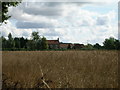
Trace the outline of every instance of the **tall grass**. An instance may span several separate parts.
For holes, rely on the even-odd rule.
[[[118,86],[118,59],[118,51],[3,51],[2,56],[3,79],[3,88],[6,87],[26,88],[46,88],[48,87],[44,84],[46,83],[50,88],[117,88]],[[42,81],[44,78],[45,83]],[[43,75],[41,72],[42,69]]]

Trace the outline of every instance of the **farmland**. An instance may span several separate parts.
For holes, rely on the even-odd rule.
[[[98,50],[100,51],[3,51],[2,54],[2,66],[3,84],[3,88],[6,87],[11,88],[117,88],[118,86],[118,51],[102,51]]]

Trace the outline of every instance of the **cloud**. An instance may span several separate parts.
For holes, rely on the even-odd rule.
[[[58,29],[53,29],[49,28],[48,30],[47,28],[43,34],[45,36],[51,36],[49,37],[54,36],[63,36],[59,31]]]
[[[109,13],[105,15],[101,15],[97,17],[96,24],[99,25],[110,25],[113,20],[114,18],[115,20],[116,14],[114,11],[112,11],[110,12]]]
[[[118,2],[120,0],[113,0],[115,1],[111,0],[107,1],[108,0],[104,1],[106,0],[31,0],[31,2],[92,2],[90,3],[96,2],[100,2],[109,3]],[[25,2],[29,2],[29,0],[22,0]]]
[[[61,13],[63,10],[62,10],[62,6],[61,6],[62,4],[61,3],[40,3],[40,2],[34,3],[34,4],[33,3],[28,3],[28,5],[26,6],[24,5],[24,9],[23,9],[23,12],[27,13],[27,14],[31,14],[31,15],[42,15],[42,16],[61,16]],[[32,5],[31,5],[32,4]]]
[[[109,18],[107,16],[103,16],[101,17],[97,17],[97,25],[107,25],[109,21]]]
[[[52,3],[33,2],[35,3],[28,3],[27,5],[24,3],[20,4],[17,8],[13,8],[13,7],[8,10],[10,10],[9,14],[15,19],[18,21],[16,24],[17,27],[20,28],[53,28],[60,28],[69,27],[73,27],[88,26],[95,25],[96,22],[96,25],[107,25],[110,21],[112,17],[113,14],[114,16],[114,13],[110,13],[111,16],[107,15],[101,15],[98,13],[92,12],[85,10],[81,9],[82,6],[80,5],[84,5],[87,3],[56,3],[50,2]],[[97,21],[96,19],[95,17],[97,17]]]
[[[22,36],[26,38],[30,37],[30,35],[32,32],[32,30],[31,29],[27,29],[21,30],[23,29],[18,29],[14,26],[12,24],[10,21],[7,21],[7,24],[3,24],[0,28],[0,30],[2,34],[2,36],[6,37],[7,38],[9,33],[12,33],[13,37],[22,37]]]
[[[33,19],[35,16],[51,17],[60,16],[63,14],[61,13],[63,10],[62,5],[64,4],[58,3],[52,3],[54,2],[50,3],[46,3],[38,2],[33,3],[29,2],[30,3],[25,4],[27,3],[22,3],[17,7],[13,7],[9,8],[9,14],[15,18],[13,19],[20,19],[18,17],[25,19],[23,18],[28,16],[25,15],[29,15],[29,18],[31,15]],[[12,13],[13,11],[14,13],[15,14]]]
[[[17,22],[16,24],[17,28],[25,29],[28,28],[32,28],[30,29],[35,28],[53,28],[54,26],[50,23],[46,23],[42,22],[44,23],[40,23],[28,22]]]
[[[12,33],[13,37],[22,37],[22,36],[26,38],[29,38],[30,40],[31,34],[33,31],[39,32],[40,37],[41,36],[51,37],[55,37],[58,36],[56,37],[64,35],[62,34],[64,33],[58,30],[60,29],[47,28],[33,29],[19,29],[12,25],[13,24],[9,21],[8,20],[7,24],[3,24],[0,28],[0,30],[2,34],[2,36],[6,37],[7,38],[9,33]]]

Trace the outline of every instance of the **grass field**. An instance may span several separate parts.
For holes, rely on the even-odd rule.
[[[117,88],[118,86],[118,59],[118,51],[3,51],[2,54],[2,59],[3,85],[3,89],[4,87],[21,88]]]

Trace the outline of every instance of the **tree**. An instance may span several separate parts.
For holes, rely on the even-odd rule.
[[[26,43],[23,37],[21,37],[20,40],[20,44],[21,48],[24,48]]]
[[[108,38],[110,39],[105,39],[105,41],[103,43],[105,49],[115,49],[115,43],[116,39],[112,37]]]
[[[15,39],[14,37],[15,48],[20,48],[20,39],[16,37]]]
[[[14,41],[12,37],[12,34],[10,32],[8,35],[8,40],[7,44],[8,46],[7,47],[11,49],[15,48],[14,47]]]
[[[5,49],[7,45],[6,41],[8,41],[3,37],[5,36],[1,36],[0,39],[0,48]]]
[[[41,45],[42,49],[41,47],[42,50],[47,49],[48,49],[48,46],[47,41],[45,37],[44,36],[41,40]]]
[[[4,2],[5,1],[0,0],[0,19],[3,19],[1,20],[0,21],[0,23],[2,23],[6,20],[8,20],[11,16],[8,15],[7,12],[8,14],[8,9],[10,6],[14,6],[14,7],[18,5],[22,0],[16,0],[16,2],[9,2],[10,1],[8,0],[8,2]]]
[[[2,38],[0,36],[0,52],[2,49]]]
[[[67,49],[71,49],[71,45],[69,43]]]
[[[41,48],[41,39],[39,35],[39,32],[32,32],[31,36],[32,38],[32,40],[28,43],[32,43],[29,45],[32,45],[32,50],[34,47],[34,50],[40,50]]]
[[[100,44],[96,43],[93,47],[96,49],[101,49],[102,47]]]
[[[87,44],[86,47],[86,49],[90,49],[88,50],[94,49],[92,44]]]
[[[120,50],[120,41],[119,40],[115,40],[115,48],[116,50]]]
[[[35,45],[35,41],[31,40],[30,39],[27,43],[27,49],[30,50],[35,50],[36,49]]]
[[[32,37],[31,35],[32,39],[32,40],[36,41],[40,39],[39,32],[32,32]]]
[[[27,42],[30,41],[26,38],[25,40],[24,38],[25,43],[24,48],[27,49]]]
[[[36,48],[37,50],[41,50],[42,49],[41,40],[40,39],[35,43],[37,43]]]
[[[13,40],[12,35],[10,32],[8,35],[8,40],[12,41]]]
[[[14,47],[18,49],[26,49],[27,47],[26,43],[27,43],[28,40],[23,38],[22,36],[21,38],[15,37],[14,40],[15,46]]]

